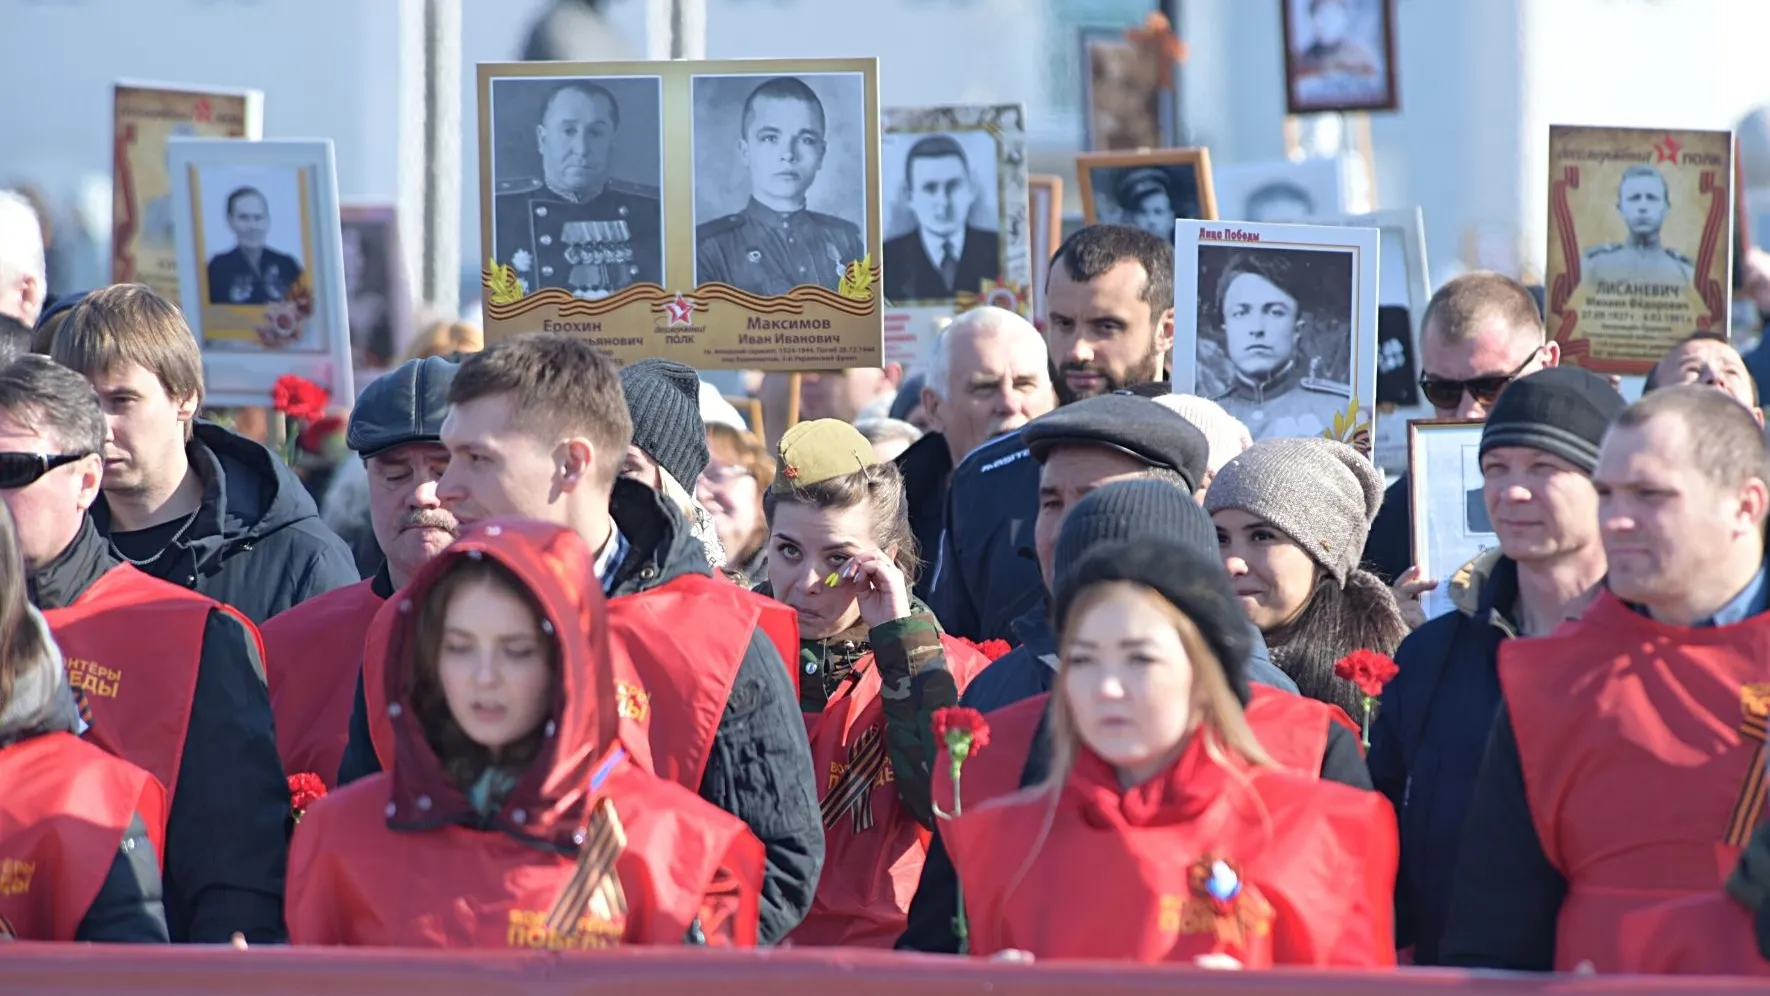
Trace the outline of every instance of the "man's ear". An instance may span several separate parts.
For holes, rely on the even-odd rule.
[[[1551,368],[1557,366],[1561,357],[1561,348],[1559,342],[1551,339],[1546,342],[1543,348],[1543,362],[1544,368]]]
[[[76,479],[77,485],[76,501],[83,511],[91,508],[101,490],[103,473],[103,454],[91,454],[82,458],[79,464],[79,473]]]
[[[570,491],[583,486],[592,479],[598,454],[593,444],[587,438],[573,437],[561,443],[560,490]]]
[[[905,372],[901,363],[887,363],[882,369],[886,380],[894,388],[901,386]]]
[[[200,405],[197,394],[192,394],[176,402],[175,409],[178,420],[182,423],[188,423],[194,419],[199,411]]]
[[[919,400],[931,432],[945,432],[943,412],[941,410],[942,398],[933,390],[925,386],[920,391]]]
[[[1164,310],[1157,324],[1155,335],[1156,345],[1164,357],[1172,351],[1175,335],[1175,315],[1173,307]]]

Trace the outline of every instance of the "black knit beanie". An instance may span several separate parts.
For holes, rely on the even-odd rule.
[[[1054,576],[1079,563],[1092,547],[1112,541],[1173,540],[1214,558],[1219,550],[1214,526],[1208,515],[1193,498],[1169,481],[1145,478],[1111,483],[1086,495],[1063,517],[1053,559]]]
[[[691,491],[709,461],[705,430],[699,406],[699,378],[695,369],[675,361],[656,358],[645,358],[623,368],[619,373],[633,426],[633,443],[651,457],[685,489]]]
[[[1250,695],[1247,673],[1252,629],[1234,593],[1220,558],[1197,550],[1174,538],[1111,541],[1094,546],[1069,570],[1058,577],[1053,595],[1053,612],[1059,628],[1066,624],[1076,594],[1098,582],[1125,581],[1143,585],[1158,593],[1195,624],[1220,663],[1238,700],[1246,705]]]
[[[1479,448],[1480,455],[1496,447],[1528,447],[1560,457],[1589,474],[1594,470],[1602,438],[1610,422],[1626,408],[1626,402],[1605,377],[1577,367],[1552,367],[1520,378],[1504,388],[1487,417]]]

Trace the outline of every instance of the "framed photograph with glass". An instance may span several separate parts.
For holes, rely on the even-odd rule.
[[[1413,518],[1411,524],[1413,560],[1426,578],[1440,579],[1440,587],[1421,598],[1429,619],[1452,609],[1448,581],[1451,573],[1483,552],[1499,545],[1487,509],[1479,451],[1484,422],[1477,420],[1422,420],[1408,423],[1408,475]]]
[[[1280,0],[1285,56],[1287,112],[1294,115],[1334,112],[1394,110],[1398,105],[1395,48],[1395,13],[1393,0]]]
[[[1126,153],[1089,153],[1076,158],[1085,225],[1103,222],[1138,226],[1167,241],[1172,238],[1176,219],[1214,220],[1218,217],[1209,150],[1201,147]]]
[[[1062,240],[1062,220],[1063,182],[1060,176],[1046,174],[1035,174],[1028,177],[1032,313],[1035,326],[1042,331],[1044,327],[1044,287],[1050,262]]]
[[[230,139],[174,138],[167,143],[172,174],[181,304],[204,355],[206,400],[217,407],[265,405],[278,376],[294,373],[323,386],[334,399],[354,397],[349,328],[333,147],[330,140],[251,141]]]

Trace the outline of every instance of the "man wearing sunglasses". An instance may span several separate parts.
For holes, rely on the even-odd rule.
[[[86,513],[99,496],[107,429],[97,395],[81,376],[43,356],[24,355],[0,368],[0,495],[17,524],[30,597],[51,626],[89,728],[85,738],[152,773],[170,792],[163,847],[164,913],[173,942],[226,943],[237,932],[253,943],[279,943],[285,939],[282,906],[290,803],[253,626],[235,611],[200,595],[150,577],[117,559]]]
[[[1485,419],[1501,390],[1513,381],[1536,370],[1558,365],[1560,345],[1546,340],[1541,312],[1528,289],[1516,281],[1493,272],[1474,272],[1457,277],[1440,287],[1428,303],[1421,330],[1421,389],[1439,419]],[[1422,578],[1413,567],[1411,536],[1412,511],[1409,478],[1405,473],[1388,490],[1365,547],[1364,562],[1373,572],[1394,583],[1403,609],[1416,624],[1424,619],[1417,602],[1421,594],[1436,588],[1437,580]]]

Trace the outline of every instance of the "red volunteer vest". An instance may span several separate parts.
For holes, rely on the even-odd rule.
[[[1621,957],[1619,971],[1635,974],[1719,975],[1747,977],[1770,977],[1770,963],[1759,954],[1754,926],[1754,913],[1718,890],[1708,894],[1658,904],[1628,914],[1623,921],[1619,946]]]
[[[785,606],[765,611],[760,598],[707,576],[687,575],[645,592],[610,599],[607,604],[613,653],[625,655],[644,687],[636,689],[617,682],[624,717],[647,727],[652,769],[661,777],[697,791],[734,681],[754,631],[761,626],[791,671],[798,652],[781,647],[777,634],[785,631],[778,614],[793,612]],[[377,619],[372,631],[378,635],[363,661],[365,698],[375,752],[384,770],[393,764],[393,732],[386,711],[384,668],[385,634],[391,619]],[[797,648],[797,617],[791,620],[789,648]]]
[[[279,754],[288,773],[312,772],[329,785],[334,782],[347,744],[356,680],[361,666],[368,629],[383,600],[372,591],[373,581],[365,581],[312,598],[266,621],[262,629],[268,690],[276,727]]]
[[[1340,707],[1256,684],[1244,713],[1259,742],[1281,767],[1311,780],[1319,779],[1331,724],[1336,722],[1357,733],[1357,727]],[[988,713],[990,745],[969,755],[962,771],[960,802],[969,806],[1018,791],[1036,733],[1050,699],[1047,692]],[[934,797],[942,812],[955,812],[950,757],[943,742],[933,770]]]
[[[454,825],[419,833],[390,831],[386,825],[391,775],[379,774],[357,781],[317,801],[298,824],[291,849],[285,914],[293,944],[436,948],[531,948],[569,950],[636,944],[679,945],[713,893],[735,896],[735,908],[729,911],[729,939],[736,947],[756,944],[764,860],[762,846],[741,822],[683,788],[649,774],[630,759],[610,773],[601,794],[613,799],[626,835],[615,866],[627,906],[627,914],[604,918],[585,915],[569,934],[547,929],[547,912],[573,874],[574,858],[550,853],[499,832],[481,832]]]
[[[161,782],[170,797],[175,793],[201,656],[203,639],[210,612],[217,609],[234,614],[255,636],[258,630],[234,610],[201,595],[151,577],[127,564],[108,570],[71,605],[43,613],[64,656],[71,685],[82,695],[90,711],[88,740],[141,767]]]
[[[145,771],[67,733],[50,733],[0,748],[0,880],[0,941],[10,935],[24,940],[72,941],[111,868],[133,813],[140,813],[157,854],[163,855],[167,792]]]
[[[1183,819],[1138,826],[1105,822],[1066,785],[1054,805],[1050,794],[1031,789],[991,801],[942,826],[942,835],[962,885],[970,925],[971,953],[982,956],[1016,947],[1040,957],[1186,963],[1211,952],[1235,957],[1247,968],[1293,965],[1374,967],[1394,965],[1392,904],[1398,845],[1394,816],[1383,796],[1274,769],[1246,771],[1251,789],[1229,777]],[[1180,764],[1211,764],[1197,740]]]
[[[855,663],[858,681],[846,682],[821,713],[805,714],[819,788],[826,838],[825,864],[811,910],[789,937],[795,945],[890,948],[905,927],[908,905],[918,885],[930,835],[900,804],[884,740],[885,725],[878,672],[870,652]],[[968,644],[944,635],[941,640],[947,665],[960,692],[990,661]]]
[[[1636,613],[1606,591],[1564,635],[1502,643],[1498,671],[1516,736],[1533,821],[1547,857],[1568,880],[1568,892],[1558,918],[1556,968],[1567,972],[1588,959],[1599,972],[1615,972],[1623,962],[1620,925],[1628,914],[1656,904],[1720,889],[1762,807],[1764,714],[1770,710],[1770,622],[1770,614],[1718,629],[1664,626]]]

